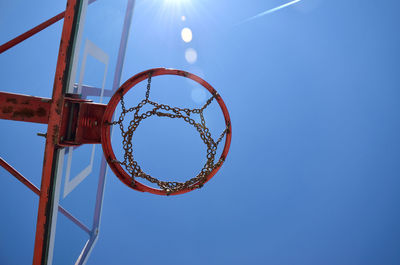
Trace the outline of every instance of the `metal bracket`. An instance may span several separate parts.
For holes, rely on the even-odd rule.
[[[59,134],[58,145],[63,147],[68,146],[78,146],[84,144],[92,144],[101,143],[101,136],[100,129],[103,116],[107,105],[103,104],[94,103],[90,100],[82,99],[76,94],[68,94],[64,99],[64,107],[61,126]]]

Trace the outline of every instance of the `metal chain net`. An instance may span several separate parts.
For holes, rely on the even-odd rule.
[[[139,177],[157,185],[168,194],[187,189],[194,189],[201,188],[214,168],[218,167],[224,161],[220,159],[215,163],[215,157],[218,146],[228,130],[227,126],[216,141],[215,141],[206,125],[203,112],[219,94],[216,93],[211,96],[201,108],[193,109],[173,107],[163,104],[159,104],[150,100],[151,72],[148,78],[147,88],[145,98],[136,106],[126,109],[123,96],[121,93],[121,105],[122,111],[119,117],[118,121],[113,121],[112,125],[119,125],[123,139],[124,161],[117,161],[132,175],[132,185],[134,186],[135,178]],[[207,160],[200,172],[194,177],[184,182],[168,181],[162,181],[145,173],[134,159],[133,152],[132,137],[140,122],[154,115],[161,117],[165,117],[182,119],[197,130],[201,139],[207,147]],[[123,122],[127,113],[133,113],[133,118],[129,123],[129,127],[125,130]],[[154,107],[151,110],[140,113],[141,108],[148,104]],[[191,114],[199,114],[200,118],[200,124],[190,117]]]

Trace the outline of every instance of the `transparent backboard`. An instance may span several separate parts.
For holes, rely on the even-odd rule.
[[[96,242],[99,229],[106,172],[106,163],[103,158],[103,153],[100,145],[83,145],[78,147],[68,147],[60,150],[56,164],[56,189],[54,193],[55,206],[52,215],[52,230],[50,234],[50,239],[47,264],[85,264]],[[79,21],[79,27],[75,44],[74,51],[71,56],[72,67],[68,89],[65,93],[79,94],[83,98],[106,104],[113,93],[120,86],[120,77],[125,54],[125,49],[134,7],[134,0],[105,0],[91,1],[85,0],[82,4]]]

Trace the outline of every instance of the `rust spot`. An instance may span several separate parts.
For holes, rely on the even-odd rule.
[[[57,102],[56,106],[56,110],[55,110],[58,115],[61,115],[62,103],[62,99],[60,98]]]
[[[13,115],[13,117],[18,117],[22,119],[29,118],[33,117],[35,114],[33,110],[31,109],[25,108],[14,112]]]
[[[189,77],[190,75],[188,72],[184,71],[180,71],[177,73],[185,77]]]
[[[46,109],[45,109],[41,107],[40,108],[36,110],[36,115],[40,117],[42,117],[46,115],[47,113],[46,114]]]
[[[59,131],[59,127],[58,125],[54,125],[53,128],[52,141],[55,146],[58,142]]]
[[[3,113],[12,113],[13,111],[13,107],[11,106],[6,107],[8,106],[2,108],[2,110]]]
[[[7,98],[6,101],[7,102],[15,104],[17,104],[17,100],[14,98]]]
[[[21,104],[26,105],[28,105],[30,103],[27,99],[26,101],[21,102]]]

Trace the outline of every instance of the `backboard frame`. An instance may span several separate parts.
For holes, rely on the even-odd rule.
[[[39,203],[34,250],[33,265],[46,264],[49,256],[52,227],[54,230],[54,210],[55,206],[54,201],[57,182],[55,178],[57,167],[55,163],[58,159],[60,149],[57,146],[57,140],[58,131],[61,126],[63,107],[64,96],[68,83],[72,65],[71,57],[73,52],[79,26],[78,22],[83,0],[68,0],[65,15],[56,69],[55,79],[53,89],[52,99],[50,107],[48,127],[46,141],[41,183]]]

